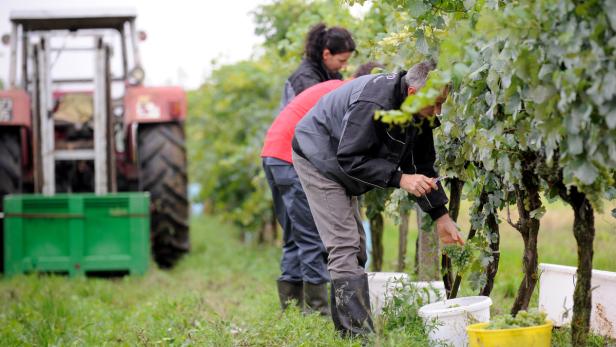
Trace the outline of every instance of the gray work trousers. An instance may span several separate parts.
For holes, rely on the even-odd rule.
[[[328,259],[328,270],[332,280],[365,274],[364,266],[367,259],[365,235],[359,210],[359,205],[357,197],[349,196],[340,184],[323,176],[309,161],[293,152],[293,158],[294,166],[299,177],[303,188],[308,200],[309,205],[320,236],[329,254]]]

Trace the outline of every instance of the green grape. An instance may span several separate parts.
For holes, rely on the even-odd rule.
[[[522,310],[514,317],[509,314],[500,315],[493,318],[490,322],[485,329],[490,330],[507,329],[527,327],[536,326],[545,324],[547,314],[542,311],[533,310],[529,312]]]
[[[464,269],[468,264],[471,259],[472,255],[472,250],[470,244],[467,244],[463,246],[457,245],[448,245],[444,246],[443,252],[450,258],[454,266],[460,269]]]

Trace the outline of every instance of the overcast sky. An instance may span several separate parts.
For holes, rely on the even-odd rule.
[[[254,24],[250,12],[260,4],[272,2],[269,0],[226,0],[222,1],[204,0],[177,0],[171,1],[145,0],[0,0],[0,34],[10,33],[9,14],[11,10],[100,8],[109,7],[134,7],[137,11],[137,28],[146,31],[148,36],[146,41],[141,43],[140,50],[146,73],[146,85],[180,84],[187,88],[195,88],[201,83],[209,71],[211,59],[217,58],[222,62],[232,62],[250,57],[254,46],[262,41],[254,35]],[[8,81],[9,47],[0,45],[0,77],[6,84]]]

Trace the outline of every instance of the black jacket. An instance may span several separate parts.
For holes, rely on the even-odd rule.
[[[318,83],[334,79],[342,79],[342,75],[339,73],[331,73],[326,70],[322,63],[317,63],[304,57],[300,65],[290,77],[286,81],[281,101],[280,110],[282,110],[294,97],[310,87]]]
[[[350,195],[360,195],[374,188],[398,187],[402,173],[418,173],[437,178],[438,174],[434,167],[435,153],[431,124],[426,120],[415,119],[416,125],[401,127],[390,126],[374,119],[375,110],[386,110],[399,109],[406,96],[406,87],[403,77],[405,72],[391,74],[367,75],[356,79],[322,97],[319,101],[297,125],[293,142],[294,151],[309,161],[325,176],[341,184]],[[448,200],[439,182],[439,189],[416,200],[421,208],[435,219],[446,213],[445,205]]]

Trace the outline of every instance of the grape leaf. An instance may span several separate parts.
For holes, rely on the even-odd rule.
[[[591,163],[585,160],[578,168],[574,170],[574,175],[583,183],[587,185],[591,185],[597,177],[599,173],[596,167]]]

